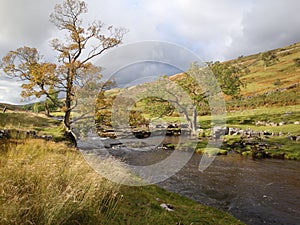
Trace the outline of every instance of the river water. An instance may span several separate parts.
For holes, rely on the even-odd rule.
[[[300,161],[294,161],[269,159],[257,160],[253,160],[233,153],[226,156],[217,156],[211,165],[203,173],[198,170],[199,163],[202,156],[194,153],[188,163],[177,173],[158,185],[172,192],[178,193],[203,204],[215,207],[229,213],[249,225],[272,224],[281,225],[293,225],[300,224]],[[110,149],[109,152],[114,157],[119,158],[131,165],[147,165],[152,164],[165,158],[172,154],[171,150],[156,149],[145,151],[138,151],[120,147],[122,148]]]
[[[194,155],[187,165],[177,174],[158,185],[170,191],[175,192],[195,200],[200,203],[216,207],[233,215],[247,224],[278,224],[293,225],[300,224],[300,183],[299,162],[294,161],[274,160],[270,159],[264,160],[258,160],[246,159],[236,154],[232,154],[225,156],[218,156],[209,168],[202,173],[198,171],[198,166],[201,155]]]

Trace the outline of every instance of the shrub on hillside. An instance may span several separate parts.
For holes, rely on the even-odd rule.
[[[293,59],[294,62],[297,67],[300,67],[300,58],[297,58]]]

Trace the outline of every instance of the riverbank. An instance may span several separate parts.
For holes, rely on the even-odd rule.
[[[56,143],[39,139],[17,140],[1,141],[0,162],[0,202],[0,224],[120,224],[221,224],[244,224],[230,215],[211,207],[201,205],[180,195],[168,192],[161,188],[154,186],[139,187],[121,186],[105,179],[95,172],[87,163],[82,156],[76,149],[68,147],[62,143]]]
[[[198,122],[199,128],[199,142],[196,149],[196,153],[204,153],[206,150],[206,146],[209,140],[213,141],[214,140],[223,142],[221,147],[211,152],[218,152],[219,155],[225,155],[231,152],[239,154],[245,157],[251,157],[255,159],[268,158],[295,160],[300,160],[300,150],[299,146],[300,142],[300,105],[292,105],[294,106],[274,107],[263,107],[255,109],[230,112],[228,112],[222,126],[213,128],[214,124],[219,121],[212,121],[211,116],[200,116]],[[169,123],[180,123],[180,118],[176,117],[167,117],[163,119]]]

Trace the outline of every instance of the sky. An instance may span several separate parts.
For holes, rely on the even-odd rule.
[[[162,41],[182,46],[196,54],[204,61],[222,61],[235,58],[241,55],[248,55],[295,43],[300,41],[300,1],[294,0],[191,0],[86,0],[89,10],[85,18],[90,21],[96,19],[100,20],[108,26],[124,27],[129,30],[123,40],[123,45],[146,41]],[[49,16],[57,3],[61,3],[62,0],[0,0],[0,59],[9,51],[24,46],[37,47],[47,61],[56,61],[56,56],[49,46],[49,41],[56,37],[61,37],[61,33],[54,25],[49,22]],[[0,102],[20,104],[20,84],[14,80],[7,79],[0,70]],[[162,64],[156,67],[162,72],[175,70],[164,70]],[[158,72],[155,69],[149,72]],[[138,69],[140,65],[132,68]]]

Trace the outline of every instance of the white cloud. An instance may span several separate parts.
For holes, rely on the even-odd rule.
[[[20,94],[21,91],[20,82],[15,81],[10,79],[7,79],[3,77],[0,77],[0,102],[2,103],[19,104],[21,103]]]

